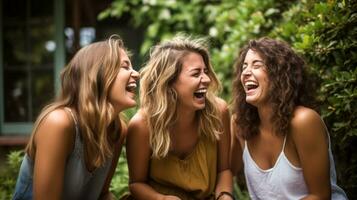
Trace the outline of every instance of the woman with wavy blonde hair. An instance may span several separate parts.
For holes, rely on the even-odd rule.
[[[229,114],[226,103],[215,95],[219,87],[219,82],[212,68],[207,50],[203,39],[193,39],[183,36],[177,36],[171,40],[153,47],[148,62],[141,72],[141,85],[140,92],[141,108],[129,123],[128,131],[127,150],[129,170],[131,195],[136,199],[221,199],[231,199],[232,183],[232,176],[229,164],[229,149],[230,143],[229,120]]]
[[[35,122],[31,138],[26,149],[26,153],[22,163],[13,199],[109,199],[108,187],[116,166],[123,142],[126,135],[126,129],[119,115],[122,110],[136,105],[135,96],[136,82],[139,74],[133,69],[122,41],[118,36],[112,36],[108,40],[91,44],[78,51],[74,57],[61,73],[61,93],[57,100],[45,107]]]

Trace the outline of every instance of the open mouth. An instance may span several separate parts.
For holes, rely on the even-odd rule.
[[[195,97],[201,99],[199,98],[204,98],[207,92],[207,89],[201,89],[197,90],[195,93],[194,91],[194,95]]]
[[[126,87],[126,91],[133,93],[135,93],[136,88],[137,86],[135,82],[131,82],[133,83],[129,83]]]
[[[251,81],[246,81],[244,86],[246,91],[248,92],[257,88],[258,88],[259,85],[255,82]]]

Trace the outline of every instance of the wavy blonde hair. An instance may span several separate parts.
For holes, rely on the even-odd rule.
[[[220,84],[212,68],[210,61],[205,39],[201,38],[195,39],[182,35],[178,35],[171,40],[153,47],[150,52],[150,58],[147,64],[141,69],[140,94],[141,107],[145,114],[150,134],[150,145],[152,149],[152,156],[158,158],[165,157],[168,153],[170,145],[170,129],[177,119],[177,94],[172,85],[176,80],[182,69],[183,58],[190,53],[194,52],[202,56],[204,62],[208,70],[208,75],[211,80],[206,97],[206,105],[204,109],[197,111],[199,122],[199,135],[203,135],[214,141],[219,139],[219,135],[222,131],[222,125],[219,116],[219,111],[217,107],[216,97],[215,93],[220,89]]]
[[[80,132],[84,147],[85,153],[89,157],[88,161],[91,166],[98,167],[102,166],[106,160],[113,155],[113,147],[112,143],[118,140],[120,135],[117,134],[121,127],[121,120],[119,116],[115,111],[113,106],[109,100],[109,92],[114,81],[119,71],[121,62],[120,53],[120,49],[124,49],[123,43],[119,36],[115,35],[105,41],[93,43],[79,50],[73,58],[61,73],[61,90],[60,94],[55,101],[44,108],[35,123],[29,143],[25,151],[34,159],[36,148],[34,138],[36,132],[43,119],[51,112],[59,108],[69,107],[75,110],[76,116],[79,122]]]

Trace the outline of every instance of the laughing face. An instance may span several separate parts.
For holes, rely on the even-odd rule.
[[[126,52],[122,49],[120,49],[120,57],[121,59],[120,68],[115,80],[114,81],[110,91],[110,95],[109,97],[111,102],[115,108],[118,112],[122,111],[124,109],[135,106],[136,105],[135,96],[136,86],[137,88],[136,81],[137,81],[139,77],[139,73],[132,68],[131,63],[128,57]]]
[[[261,57],[256,51],[249,49],[246,55],[242,68],[241,78],[241,82],[244,88],[246,95],[246,102],[252,105],[257,107],[263,105],[267,103],[269,87],[269,82],[267,70],[264,60]]]
[[[211,81],[210,77],[208,75],[208,70],[205,64],[201,55],[200,54],[191,52],[182,58],[182,69],[176,80],[173,85],[174,88],[177,93],[178,97],[179,106],[182,108],[193,109],[194,111],[202,109],[205,107],[206,99],[206,95],[208,87]]]

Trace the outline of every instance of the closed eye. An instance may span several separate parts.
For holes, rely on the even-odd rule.
[[[124,69],[127,70],[131,70],[131,67],[127,65],[122,65],[124,66],[120,66]]]
[[[197,77],[201,76],[200,75],[200,73],[195,73],[193,74],[192,75],[192,76]]]
[[[125,69],[126,70],[131,70],[132,67],[131,66],[130,61],[126,60],[125,60],[121,63],[121,67]]]
[[[256,69],[263,67],[263,65],[253,65],[253,68]]]

